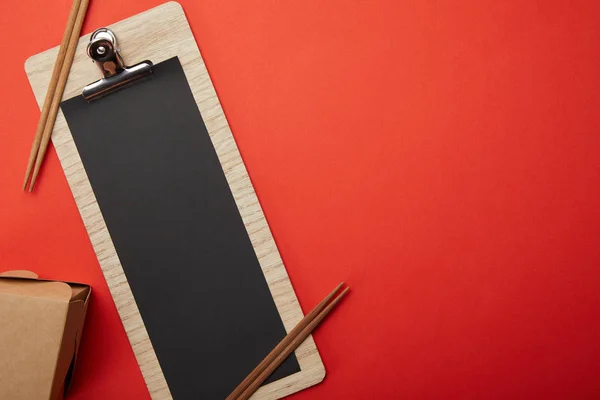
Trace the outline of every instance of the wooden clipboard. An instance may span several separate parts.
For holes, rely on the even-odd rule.
[[[242,160],[202,58],[181,6],[175,2],[169,2],[107,27],[117,33],[124,58],[135,61],[149,59],[156,63],[178,57],[206,127],[272,296],[286,331],[290,331],[302,318],[303,314]],[[56,151],[123,323],[149,391],[153,399],[171,399],[172,395],[154,350],[98,203],[63,113],[59,112],[52,136]],[[258,399],[278,399],[318,383],[324,379],[325,369],[311,336],[294,352],[301,371],[261,387],[252,398]],[[86,55],[85,49],[89,41],[89,34],[81,38],[62,100],[80,96],[84,87],[99,78],[97,69]],[[58,49],[57,47],[31,57],[25,62],[25,68],[40,108],[43,102]]]

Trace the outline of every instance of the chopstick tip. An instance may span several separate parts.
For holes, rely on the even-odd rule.
[[[31,170],[33,166],[33,162],[30,161],[30,162],[27,168],[24,179],[22,187],[22,190],[25,191],[27,190],[27,185],[30,179],[31,175]]]

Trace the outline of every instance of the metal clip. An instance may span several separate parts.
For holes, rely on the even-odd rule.
[[[86,86],[83,90],[82,96],[89,102],[107,95],[128,85],[140,79],[150,76],[152,73],[152,63],[149,61],[144,61],[140,63],[129,67],[125,65],[119,49],[117,45],[117,39],[113,32],[106,28],[99,28],[90,36],[90,41],[87,47],[87,54],[98,66],[103,74],[103,78]]]

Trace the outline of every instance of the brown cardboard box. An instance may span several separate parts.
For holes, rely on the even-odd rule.
[[[28,271],[8,271],[0,274],[0,400],[58,400],[63,398],[65,390],[69,385],[77,354],[91,290],[88,285],[52,281],[38,280],[36,274]]]

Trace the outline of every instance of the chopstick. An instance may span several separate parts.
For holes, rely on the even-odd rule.
[[[70,12],[57,57],[53,70],[51,78],[44,102],[41,114],[32,145],[22,189],[25,190],[35,161],[41,140],[43,131],[46,123],[53,97],[55,91],[67,48],[71,35],[81,0],[74,0]]]
[[[23,184],[23,190],[25,190],[33,167],[29,191],[32,191],[44,157],[46,152],[53,128],[55,123],[59,105],[62,98],[79,39],[82,27],[90,0],[74,0],[72,6],[63,36],[51,78],[42,109],[42,111],[32,146]]]
[[[343,281],[305,317],[286,336],[237,387],[225,400],[246,400],[253,394],[280,364],[301,344],[347,293],[350,287],[346,287],[336,298],[335,296],[344,285]]]

